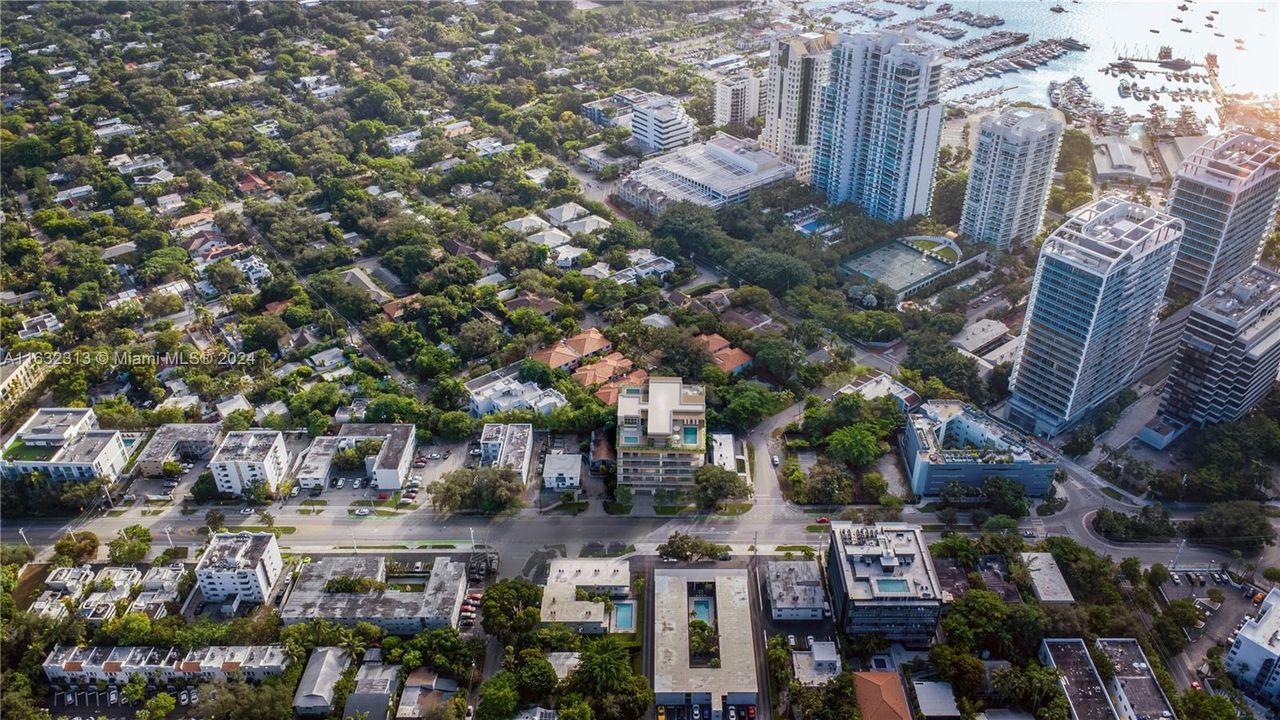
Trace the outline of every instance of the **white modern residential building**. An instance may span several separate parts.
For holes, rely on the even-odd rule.
[[[559,491],[575,490],[580,487],[583,462],[582,454],[577,453],[553,453],[546,456],[544,460],[542,477],[544,489]]]
[[[960,231],[974,240],[992,244],[1003,250],[1015,248],[1036,237],[1040,229],[1062,137],[1063,125],[1050,111],[1025,108],[1008,108],[998,116],[984,116],[981,121],[967,187]]]
[[[744,124],[762,114],[762,96],[761,89],[762,77],[754,72],[743,70],[718,80],[715,85],[714,108],[714,122],[718,127],[732,123]]]
[[[144,646],[69,646],[55,645],[42,665],[46,680],[66,685],[77,684],[113,683],[122,685],[135,675],[194,684],[214,681],[243,680],[259,681],[283,673],[290,661],[283,645],[239,646],[223,646],[196,648],[184,653],[176,648]]]
[[[745,201],[753,190],[795,176],[795,167],[780,160],[776,155],[759,147],[755,142],[738,138],[724,133],[718,134],[706,142],[691,145],[662,156],[646,160],[618,186],[618,195],[624,202],[656,214],[671,204],[684,201],[716,209],[729,204]]]
[[[497,423],[486,423],[482,429],[480,441],[480,462],[486,466],[511,468],[523,485],[527,483],[533,444],[532,440],[533,426],[527,423],[502,424]]]
[[[247,430],[227,433],[210,462],[209,469],[213,472],[215,484],[221,494],[243,494],[248,490],[262,483],[273,493],[285,477],[289,467],[289,457],[281,432],[273,430]]]
[[[626,385],[621,388],[617,408],[617,482],[640,492],[650,492],[660,488],[692,485],[694,472],[706,462],[706,395],[702,386],[684,384],[679,377],[649,377],[644,385]]]
[[[631,593],[631,577],[629,561],[610,558],[561,558],[550,561],[541,604],[541,622],[564,625],[577,632],[585,634],[600,634],[611,631],[611,617],[601,597],[616,600],[628,597]],[[587,594],[588,599],[581,599],[577,593],[581,590]],[[634,632],[634,627],[618,628]]]
[[[1192,305],[1165,389],[1156,427],[1144,428],[1142,438],[1151,443],[1150,437],[1171,440],[1187,427],[1235,421],[1241,418],[1268,394],[1276,380],[1280,362],[1280,273],[1255,265],[1207,294]],[[1154,445],[1164,447],[1168,443],[1157,440]]]
[[[542,414],[548,414],[556,408],[569,404],[567,398],[559,391],[553,388],[543,388],[533,382],[521,381],[518,376],[519,363],[490,372],[464,383],[470,395],[469,409],[472,415],[478,417],[492,413],[526,409],[530,409]]]
[[[1182,230],[1182,222],[1144,206],[1112,198],[1103,198],[1075,210],[1043,244],[1031,290],[1025,322],[1010,380],[1009,420],[1024,430],[1046,436],[1058,435],[1129,384],[1141,359],[1156,320]]]
[[[115,430],[100,430],[95,412],[88,408],[40,408],[21,426],[0,451],[0,473],[10,478],[35,473],[59,481],[102,479],[113,482],[124,469],[128,459],[128,452],[121,433]]]
[[[272,533],[241,533],[220,533],[213,535],[196,568],[197,585],[206,601],[221,602],[236,594],[241,602],[263,602],[281,574],[283,562],[276,536]]]
[[[823,89],[812,175],[813,186],[825,194],[829,203],[852,202],[877,219],[892,222],[929,211],[944,111],[939,98],[943,73],[943,56],[937,46],[916,42],[913,36],[901,32],[883,31],[842,36],[831,52],[829,80]]]
[[[942,587],[931,559],[922,528],[904,523],[880,523],[873,526],[856,525],[848,522],[832,522],[826,569],[832,597],[834,619],[850,636],[880,635],[890,642],[900,642],[909,647],[927,647],[934,639],[943,604]]]
[[[1256,616],[1247,620],[1237,634],[1225,659],[1226,670],[1236,678],[1237,686],[1252,696],[1269,703],[1280,703],[1280,606],[1280,589],[1273,588],[1264,599]]]
[[[633,138],[645,152],[664,152],[690,143],[694,138],[697,127],[693,119],[688,116],[679,100],[668,96],[660,96],[637,104],[632,109],[632,128]]]
[[[771,47],[768,75],[763,89],[765,125],[760,137],[762,147],[776,154],[783,162],[796,167],[796,178],[807,183],[811,175],[813,147],[818,128],[817,117],[822,86],[827,80],[832,47],[839,35],[834,32],[809,32],[775,42]]]
[[[1167,208],[1169,214],[1183,221],[1185,228],[1171,279],[1171,286],[1190,291],[1196,298],[1244,271],[1259,258],[1262,242],[1275,226],[1277,209],[1280,204],[1280,142],[1265,139],[1242,132],[1230,132],[1209,141],[1186,158],[1177,170]]]

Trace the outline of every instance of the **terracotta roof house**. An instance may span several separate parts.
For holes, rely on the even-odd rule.
[[[529,357],[533,360],[545,364],[554,369],[570,370],[580,362],[580,355],[561,342],[533,353]]]
[[[582,357],[589,357],[612,349],[612,342],[597,328],[589,328],[589,329],[565,340],[565,344],[575,351]]]
[[[611,380],[631,370],[633,366],[632,361],[618,352],[613,352],[594,363],[579,366],[573,374],[573,380],[583,386],[588,386],[606,383]]]
[[[856,698],[861,714],[862,720],[912,720],[913,716],[910,711],[900,675],[896,672],[874,671],[874,672],[854,672]]]
[[[517,310],[526,308],[534,310],[549,318],[562,304],[554,298],[545,298],[526,292],[504,303],[508,315]]]
[[[694,339],[704,346],[710,353],[714,354],[723,350],[731,347],[731,343],[724,337],[716,333],[706,334],[697,335]]]
[[[270,192],[271,186],[261,178],[253,173],[248,173],[240,178],[238,185],[239,192],[242,194],[256,194]]]
[[[173,221],[173,228],[180,229],[200,224],[204,222],[213,222],[215,214],[213,211],[204,211],[181,217]]]
[[[402,317],[406,309],[416,304],[422,296],[416,293],[387,303],[382,305],[382,311],[387,318],[394,321]]]
[[[753,361],[753,356],[739,348],[733,347],[727,347],[713,354],[713,361],[719,369],[731,374],[738,374],[748,369]]]
[[[610,406],[617,404],[621,387],[625,385],[635,385],[644,383],[648,376],[646,371],[642,369],[637,369],[623,377],[609,382],[597,390],[595,394],[605,405]]]

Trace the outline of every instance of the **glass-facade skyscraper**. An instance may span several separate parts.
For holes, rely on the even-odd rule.
[[[1182,228],[1181,221],[1141,205],[1108,197],[1078,208],[1045,240],[1037,265],[1021,337],[1012,370],[1009,421],[1023,429],[1044,436],[1057,435],[1081,420],[1089,411],[1106,402],[1129,383],[1145,349],[1168,282]]]

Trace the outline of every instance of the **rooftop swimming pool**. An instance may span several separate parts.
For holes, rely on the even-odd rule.
[[[711,600],[708,598],[695,598],[692,603],[693,607],[694,618],[710,624],[711,622]]]
[[[616,630],[621,631],[634,631],[634,602],[627,602],[619,602],[614,604],[613,622]]]
[[[895,578],[875,579],[876,585],[879,591],[893,593],[904,593],[908,591],[909,585],[907,579]]]
[[[683,428],[683,440],[685,445],[696,445],[698,441],[698,428],[695,426],[687,426]]]

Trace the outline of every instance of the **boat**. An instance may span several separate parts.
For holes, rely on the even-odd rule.
[[[1220,37],[1225,37],[1223,33],[1217,32],[1216,32],[1213,34],[1217,37],[1222,38]]]
[[[1188,7],[1185,3],[1178,6],[1178,10],[1185,11],[1189,8]]]
[[[1176,17],[1172,18],[1171,17],[1172,22],[1179,23],[1179,24],[1183,23],[1183,19]]]
[[[1155,34],[1159,34],[1160,32],[1159,30],[1155,29],[1150,29],[1149,32]]]
[[[1055,13],[1063,13],[1068,12],[1063,6],[1059,5],[1054,6],[1049,9]]]
[[[1193,66],[1191,62],[1183,58],[1169,58],[1171,59],[1160,60],[1159,66],[1168,70],[1183,71],[1190,69]]]
[[[1217,9],[1209,11],[1211,14],[1215,15],[1219,14],[1219,10],[1215,10]]]
[[[1212,29],[1214,26],[1210,23],[1206,23],[1205,26],[1207,28]]]
[[[1188,28],[1181,28],[1180,30],[1181,32],[1190,33],[1192,32],[1192,30]]]

